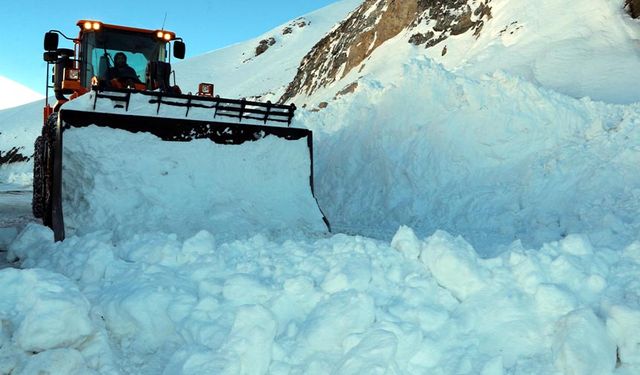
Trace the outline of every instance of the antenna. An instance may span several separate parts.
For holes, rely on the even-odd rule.
[[[167,12],[165,10],[165,13],[163,21],[161,30],[164,30],[166,20],[167,16]]]

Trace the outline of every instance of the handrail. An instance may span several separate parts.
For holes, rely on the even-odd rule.
[[[265,124],[272,122],[286,123],[290,126],[296,109],[295,105],[274,104],[269,101],[265,103],[243,99],[232,99],[216,97],[209,97],[187,94],[174,94],[158,91],[138,91],[130,89],[101,88],[95,86],[91,89],[95,92],[93,107],[95,111],[98,98],[110,99],[121,103],[127,112],[132,94],[139,94],[150,97],[149,104],[156,104],[156,114],[159,114],[162,105],[166,105],[186,108],[185,117],[188,117],[191,108],[213,109],[213,118],[220,116],[235,118],[241,120],[248,119],[261,121]]]

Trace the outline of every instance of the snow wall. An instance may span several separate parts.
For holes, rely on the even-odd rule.
[[[636,217],[639,210],[640,182],[637,166],[640,162],[640,134],[635,130],[640,122],[638,105],[611,105],[584,99],[578,100],[534,85],[521,79],[500,73],[478,80],[455,75],[423,57],[417,57],[404,64],[357,78],[359,85],[353,94],[341,97],[319,112],[302,112],[296,119],[314,131],[317,157],[316,182],[319,203],[338,232],[360,234],[388,240],[402,224],[409,226],[425,237],[440,229],[461,235],[483,254],[496,254],[500,247],[520,239],[527,246],[537,247],[573,233],[587,233],[597,245],[622,247],[636,238],[640,224]]]

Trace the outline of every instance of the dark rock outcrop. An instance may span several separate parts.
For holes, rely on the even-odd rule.
[[[640,0],[626,0],[625,4],[630,14],[633,18],[637,18],[640,17]]]
[[[276,42],[274,38],[270,37],[271,38],[261,40],[256,48],[255,53],[256,57],[265,52],[269,47],[274,45]]]
[[[292,21],[286,26],[282,30],[281,34],[284,35],[292,34],[296,29],[300,29],[310,24],[310,22],[303,17],[301,17]],[[261,40],[255,49],[255,53],[254,58],[266,52],[269,48],[277,43],[276,37],[272,36]],[[251,58],[244,61],[245,62],[251,60]]]
[[[21,154],[20,151],[25,147],[14,147],[6,152],[0,151],[0,166],[3,165],[12,163],[28,161],[30,158]]]
[[[278,102],[285,102],[300,94],[308,95],[342,78],[356,67],[360,66],[381,44],[407,30],[407,42],[418,46],[423,45],[427,48],[433,47],[452,35],[457,35],[471,31],[478,36],[485,21],[491,17],[490,0],[365,0],[362,5],[352,12],[348,17],[317,43],[303,59],[294,78]],[[421,32],[410,33],[414,29],[420,29]]]
[[[302,17],[293,21],[282,30],[282,34],[285,35],[293,33],[295,27],[296,28],[303,28],[309,24],[309,21]]]

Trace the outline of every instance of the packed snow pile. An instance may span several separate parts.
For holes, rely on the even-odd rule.
[[[528,246],[537,247],[572,233],[586,233],[598,245],[622,246],[637,238],[640,222],[636,213],[640,210],[640,174],[636,173],[640,160],[640,105],[609,105],[584,99],[576,100],[500,72],[477,80],[451,73],[427,59],[411,52],[387,63],[369,67],[369,74],[360,77],[354,93],[340,97],[318,112],[302,112],[297,119],[313,130],[317,145],[316,182],[319,201],[335,228],[341,231],[388,239],[400,225],[409,225],[424,236],[440,228],[463,236],[481,251],[491,253],[519,238]]]
[[[119,237],[128,238],[136,233],[158,231],[190,236],[203,229],[228,238],[262,232],[283,232],[294,231],[323,232],[327,230],[309,184],[311,163],[307,139],[287,140],[273,136],[237,145],[217,144],[207,139],[199,139],[188,142],[166,142],[153,135],[145,133],[134,134],[123,130],[92,126],[85,128],[69,128],[64,134],[63,173],[63,211],[67,235],[90,233],[97,230],[111,230]]]
[[[3,289],[0,316],[3,322],[0,368],[6,373],[45,369],[54,361],[72,359],[75,367],[60,367],[68,374],[86,374],[86,367],[99,373],[182,374],[224,373],[229,374],[361,374],[368,373],[501,374],[632,374],[640,370],[640,315],[638,279],[640,243],[613,250],[595,247],[585,236],[575,235],[530,250],[515,242],[505,254],[489,259],[480,258],[469,242],[441,231],[422,239],[407,227],[401,227],[389,242],[342,235],[321,239],[272,241],[263,236],[235,242],[222,242],[205,230],[183,241],[170,234],[140,234],[114,246],[113,233],[95,233],[54,244],[49,229],[31,224],[11,246],[11,256],[21,257],[24,271],[0,270]],[[104,349],[105,331],[113,349],[96,354],[96,349]],[[67,321],[63,335],[55,330]]]
[[[75,283],[64,275],[43,269],[34,268],[30,270],[5,269],[0,272],[0,283],[4,286],[0,291],[0,318],[2,322],[0,329],[0,373],[7,374],[17,373],[24,374],[92,374],[98,363],[102,374],[117,371],[114,365],[107,332],[102,321],[96,316],[92,316],[91,305]]]

